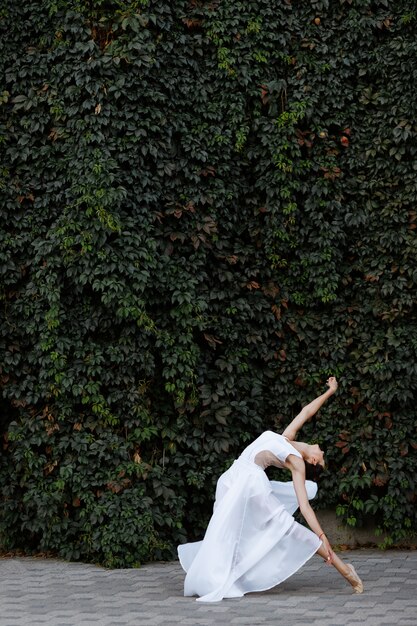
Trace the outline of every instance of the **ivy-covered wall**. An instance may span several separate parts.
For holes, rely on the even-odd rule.
[[[328,469],[320,487],[319,504],[331,506],[352,526],[371,513],[394,542],[416,526],[416,390],[417,382],[416,287],[417,99],[417,14],[413,0],[132,0],[29,0],[25,3],[3,0],[0,11],[1,285],[0,364],[2,453],[0,463],[1,504],[0,531],[7,546],[56,551],[61,556],[126,567],[153,558],[171,558],[177,542],[200,535],[210,514],[216,478],[252,437],[269,428],[281,428],[305,403],[323,391],[329,374],[340,377],[339,392],[304,433],[327,448]]]

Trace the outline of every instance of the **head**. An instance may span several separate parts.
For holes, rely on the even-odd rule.
[[[318,464],[314,465],[304,460],[305,464],[305,476],[306,480],[315,481],[313,482],[318,482],[319,479],[321,475],[324,470],[323,466]]]
[[[325,467],[324,456],[324,452],[320,448],[318,444],[308,444],[307,448],[303,456],[305,464],[306,474],[306,480],[312,480],[317,482],[319,478]]]

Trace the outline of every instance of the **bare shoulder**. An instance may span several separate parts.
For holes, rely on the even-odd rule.
[[[286,467],[292,471],[300,471],[305,472],[305,465],[303,459],[298,456],[295,454],[289,454],[285,462],[285,467]]]

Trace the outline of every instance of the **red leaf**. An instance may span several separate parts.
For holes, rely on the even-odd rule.
[[[281,311],[280,307],[277,306],[273,304],[271,308],[274,315],[277,320],[280,320],[281,316]]]

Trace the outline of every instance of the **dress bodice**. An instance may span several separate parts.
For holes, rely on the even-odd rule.
[[[266,431],[242,451],[240,458],[257,464],[264,469],[270,465],[283,466],[288,456],[292,454],[302,458],[302,456],[289,442],[285,437],[277,433],[270,431]]]

